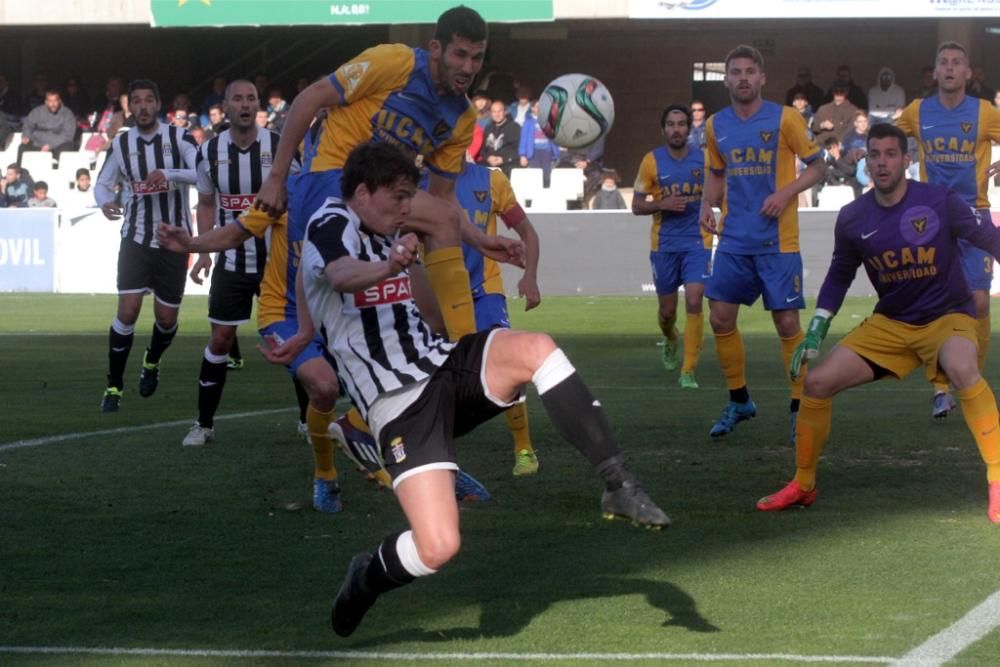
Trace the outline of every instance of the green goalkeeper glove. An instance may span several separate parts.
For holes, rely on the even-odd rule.
[[[804,365],[818,356],[820,347],[828,332],[833,313],[819,308],[814,315],[807,329],[804,340],[798,345],[792,356],[789,369],[790,376],[793,381],[798,379]]]

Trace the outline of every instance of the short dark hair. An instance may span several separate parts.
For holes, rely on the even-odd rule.
[[[680,104],[671,104],[664,109],[661,115],[660,124],[661,130],[664,126],[668,116],[671,112],[678,111],[682,113],[686,116],[688,126],[690,130],[692,122],[692,113],[687,106]]]
[[[828,149],[834,146],[839,146],[839,140],[835,137],[831,136],[826,139],[823,143],[823,147]]]
[[[80,168],[76,170],[75,178],[78,179],[82,176],[85,175],[89,177],[91,176],[89,169],[85,168]]]
[[[873,139],[897,138],[902,153],[908,153],[908,143],[906,135],[902,129],[888,123],[877,123],[869,131],[866,143],[866,148],[870,150],[870,145]]]
[[[46,181],[39,180],[35,182],[33,187],[33,191],[43,190],[48,191],[49,187]]]
[[[946,41],[939,44],[936,53],[938,55],[945,50],[956,50],[962,52],[968,60],[968,53],[963,45],[956,41]]]
[[[751,59],[763,73],[764,69],[764,60],[762,55],[759,50],[751,46],[741,44],[734,48],[726,55],[725,62],[725,69],[728,73],[728,68],[731,61],[738,58],[744,58]]]
[[[45,96],[47,97],[51,95],[55,95],[61,97],[61,93],[58,89],[49,87],[51,88],[47,88],[45,92]]]
[[[401,177],[406,179],[416,186],[419,182],[420,176],[413,157],[394,145],[382,142],[368,142],[360,145],[350,152],[344,165],[341,180],[341,191],[346,198],[353,197],[359,185],[364,184],[371,193],[380,187],[393,186]]]
[[[8,170],[12,169],[19,173],[21,172],[20,166],[16,163],[12,163],[7,166]]]
[[[453,40],[456,35],[472,42],[482,42],[488,40],[488,28],[486,23],[479,13],[468,7],[461,5],[443,12],[439,17],[435,28],[434,39],[442,44],[442,50]]]
[[[135,79],[128,83],[127,92],[129,99],[135,90],[150,90],[152,91],[157,102],[161,101],[160,91],[156,83],[148,79]]]
[[[223,97],[224,99],[228,100],[230,96],[233,86],[237,84],[245,84],[250,86],[254,88],[254,92],[259,94],[254,83],[248,80],[244,79],[236,79],[229,82],[224,90]]]

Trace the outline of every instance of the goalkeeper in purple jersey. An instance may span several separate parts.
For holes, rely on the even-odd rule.
[[[956,193],[942,186],[907,181],[904,173],[910,162],[905,133],[892,125],[880,124],[870,130],[867,141],[867,167],[875,189],[841,210],[836,223],[834,254],[805,338],[793,356],[790,372],[797,377],[808,361],[815,358],[834,314],[841,306],[859,265],[863,265],[879,297],[874,314],[843,338],[806,377],[796,432],[796,476],[783,489],[757,502],[759,511],[773,511],[812,504],[816,498],[816,472],[819,456],[829,436],[833,396],[849,388],[888,377],[900,379],[923,365],[930,380],[940,369],[955,385],[965,419],[987,467],[989,520],[1000,524],[1000,421],[994,394],[978,371],[975,307],[963,270],[959,239],[1000,257],[1000,229],[980,224],[975,212]]]

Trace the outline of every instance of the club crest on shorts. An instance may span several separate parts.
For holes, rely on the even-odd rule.
[[[395,463],[402,463],[406,458],[406,454],[403,439],[402,437],[395,437],[390,443],[390,452]]]

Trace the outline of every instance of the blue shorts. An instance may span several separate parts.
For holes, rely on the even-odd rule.
[[[295,179],[294,187],[290,188],[288,194],[289,224],[300,224],[303,230],[314,213],[321,208],[329,197],[341,197],[341,189],[340,185],[342,173],[341,169],[332,169],[324,171],[308,172],[300,173]]]
[[[299,367],[310,360],[318,358],[324,358],[333,365],[326,351],[321,338],[317,334],[312,341],[295,359],[291,364],[285,367],[294,378]],[[298,330],[298,324],[296,320],[289,320],[285,319],[271,324],[258,331],[263,338],[276,333],[282,340],[286,340],[293,336]]]
[[[674,294],[682,284],[697,283],[705,284],[711,275],[711,258],[712,254],[710,249],[695,249],[682,252],[664,252],[654,251],[650,252],[650,262],[656,291],[659,296]]]
[[[806,306],[802,291],[803,269],[801,256],[798,252],[751,255],[738,255],[716,251],[713,263],[712,275],[706,286],[705,296],[709,299],[735,304],[752,305],[762,294],[765,310],[779,310],[802,309]]]
[[[484,294],[474,298],[474,306],[477,331],[484,331],[494,327],[507,328],[511,327],[504,294]]]
[[[994,258],[987,252],[969,243],[963,239],[959,240],[963,269],[971,290],[978,290],[991,291]],[[980,209],[975,212],[981,225],[993,225],[989,209]]]

